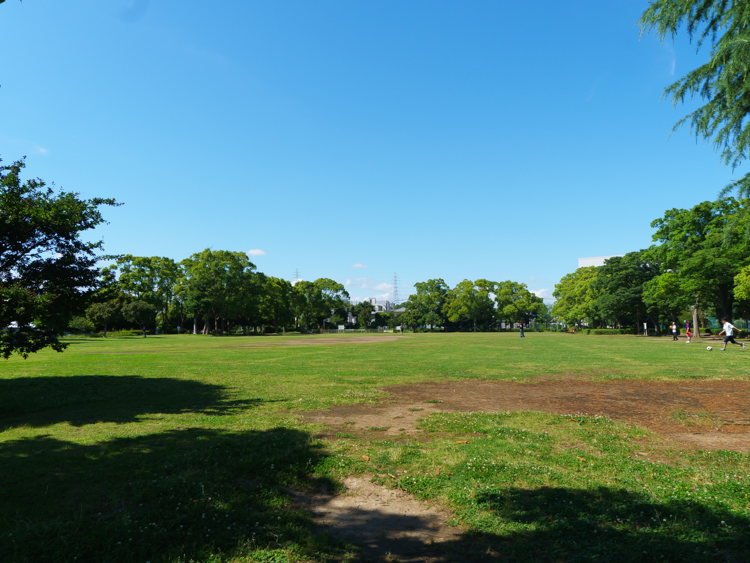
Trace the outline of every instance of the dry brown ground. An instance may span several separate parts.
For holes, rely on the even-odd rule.
[[[644,426],[673,440],[680,446],[750,451],[750,381],[710,381],[676,382],[624,380],[603,382],[569,378],[539,379],[522,382],[492,382],[482,381],[438,382],[387,387],[387,398],[378,404],[368,404],[337,406],[329,410],[300,413],[306,421],[326,424],[332,432],[355,433],[367,437],[418,435],[417,420],[433,412],[457,412],[538,411],[562,414],[603,415],[618,421]],[[361,556],[370,561],[429,562],[495,560],[497,555],[480,549],[461,529],[448,527],[449,512],[432,504],[418,501],[401,491],[394,491],[375,485],[366,476],[362,478],[350,477],[345,481],[346,493],[339,495],[326,494],[297,495],[297,500],[311,511],[317,523],[331,534],[361,547]]]
[[[472,411],[477,412],[518,411],[537,411],[568,414],[603,415],[615,420],[642,426],[686,445],[707,449],[727,449],[746,452],[750,451],[750,381],[683,381],[675,382],[634,380],[602,381],[560,378],[528,380],[524,382],[493,382],[472,380],[453,382],[432,382],[415,385],[402,385],[385,388],[388,398],[380,403],[337,406],[329,410],[303,413],[305,421],[324,423],[334,431],[367,433],[369,429],[387,428],[386,435],[419,434],[415,424],[419,418],[434,412]]]
[[[255,342],[230,346],[222,346],[221,349],[230,349],[252,347],[270,347],[293,346],[322,345],[361,344],[384,342],[412,338],[408,336],[387,336],[359,336],[348,338],[330,338],[322,337],[306,339],[291,339],[287,340],[280,337],[264,337],[262,341]],[[136,354],[163,353],[162,350],[132,350],[128,351],[121,351],[89,352],[86,354],[106,354],[110,355],[125,354]]]
[[[359,547],[358,558],[367,561],[438,563],[448,561],[479,561],[486,558],[479,556],[474,541],[466,537],[462,528],[446,526],[446,522],[450,519],[450,512],[434,503],[418,501],[404,491],[388,489],[371,482],[372,476],[364,475],[359,477],[351,476],[344,480],[345,492],[341,494],[331,494],[325,491],[310,493],[290,492],[298,505],[310,512],[319,528],[342,540]]]
[[[411,338],[407,336],[359,336],[348,338],[331,338],[321,337],[305,339],[285,340],[281,338],[269,337],[262,342],[252,343],[233,346],[227,346],[222,348],[264,347],[275,346],[291,346],[316,345],[363,344],[381,342],[386,342]]]

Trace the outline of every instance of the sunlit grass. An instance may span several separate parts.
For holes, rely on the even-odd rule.
[[[227,561],[308,561],[344,558],[348,549],[327,537],[315,535],[308,515],[294,506],[286,492],[290,489],[336,488],[340,478],[352,473],[373,473],[379,482],[452,507],[455,520],[508,559],[524,560],[532,552],[537,560],[639,560],[644,550],[652,560],[740,560],[748,550],[748,455],[735,453],[673,450],[644,429],[617,424],[604,418],[526,413],[438,413],[421,420],[425,440],[383,438],[384,427],[373,427],[374,440],[365,440],[353,433],[338,433],[333,441],[315,438],[319,429],[302,424],[295,412],[343,404],[379,402],[387,385],[466,379],[495,380],[566,376],[600,379],[684,380],[698,378],[745,378],[747,358],[740,351],[720,355],[665,339],[528,333],[523,341],[512,334],[455,334],[413,335],[361,344],[355,336],[220,338],[187,335],[143,338],[76,339],[65,353],[45,352],[0,363],[0,476],[4,485],[0,514],[0,561]],[[710,414],[664,413],[687,426],[710,423]],[[345,343],[292,346],[273,346],[295,340]]]

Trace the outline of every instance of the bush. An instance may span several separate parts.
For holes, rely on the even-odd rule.
[[[713,333],[712,329],[710,327],[708,328],[701,329],[702,332],[707,335],[712,335]]]
[[[137,336],[142,337],[144,333],[140,330],[121,330],[119,331],[108,331],[108,336],[114,336],[118,337]],[[145,332],[148,334],[152,334],[150,330]]]
[[[91,333],[95,331],[95,325],[90,321],[87,318],[78,316],[73,318],[67,327],[79,333]]]
[[[596,335],[615,335],[632,334],[636,334],[635,329],[631,328],[625,329],[588,329],[586,333]]]

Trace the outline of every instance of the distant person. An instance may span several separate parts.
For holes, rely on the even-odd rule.
[[[733,330],[737,328],[726,320],[727,319],[722,318],[721,320],[723,328],[719,335],[719,336],[724,332],[725,336],[723,343],[724,343],[721,352],[725,350],[728,342],[740,345],[743,350],[745,348],[744,343],[737,343],[733,337]]]
[[[672,325],[671,323],[671,328],[673,336],[673,341],[678,341],[677,330],[677,326],[675,322],[673,321]]]
[[[692,334],[690,329],[689,326],[688,327],[686,330],[686,336],[687,338],[686,343],[690,343]]]
[[[519,324],[520,332],[520,338],[524,338],[525,337],[524,332],[523,322]]]

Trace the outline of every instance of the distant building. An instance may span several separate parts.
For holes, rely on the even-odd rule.
[[[604,265],[605,260],[615,257],[621,257],[625,255],[611,255],[609,256],[591,257],[578,259],[578,268],[594,266],[598,267]]]
[[[373,314],[376,313],[386,312],[389,313],[393,310],[393,303],[386,301],[382,303],[378,303],[377,298],[368,298],[369,303],[373,304]]]

